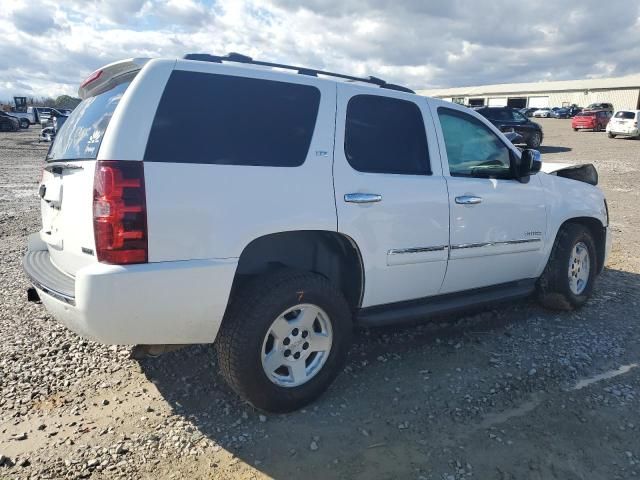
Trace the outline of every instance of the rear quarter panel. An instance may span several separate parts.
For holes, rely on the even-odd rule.
[[[183,163],[145,162],[145,176],[149,241],[149,258],[150,262],[239,257],[244,249],[252,240],[267,234],[295,230],[325,230],[336,231],[337,225],[332,173],[336,88],[335,83],[301,75],[282,74],[262,69],[240,69],[232,66],[190,61],[179,61],[176,68],[197,72],[227,74],[312,85],[320,89],[321,97],[316,124],[305,162],[300,167],[271,167],[218,165]],[[132,133],[129,138],[140,143],[148,134],[153,117],[149,115],[140,129],[143,133]],[[131,153],[141,159],[144,154],[144,147]],[[146,103],[151,104],[160,94],[153,93]],[[126,119],[121,119],[123,129]],[[203,149],[207,141],[204,137]]]

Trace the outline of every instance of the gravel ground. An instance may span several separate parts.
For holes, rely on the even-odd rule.
[[[37,186],[46,145],[37,143],[37,128],[0,135],[0,478],[281,478],[302,475],[308,478],[521,479],[623,479],[640,477],[640,379],[639,280],[640,214],[637,209],[640,153],[640,140],[608,139],[604,133],[572,132],[566,120],[541,120],[545,131],[544,158],[549,161],[592,162],[599,168],[601,184],[608,197],[616,244],[592,300],[580,312],[547,312],[530,300],[465,317],[451,317],[411,329],[362,330],[357,333],[346,369],[326,395],[304,411],[282,416],[265,416],[239,401],[221,381],[209,346],[194,346],[140,362],[129,359],[129,347],[105,347],[82,339],[57,324],[40,305],[27,304],[21,262],[28,234],[39,229]]]

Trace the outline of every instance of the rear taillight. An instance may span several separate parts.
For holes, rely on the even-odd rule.
[[[146,205],[143,161],[110,161],[101,160],[97,162],[94,178],[93,211],[94,234],[98,261],[111,264],[125,264],[144,263],[148,261]]]
[[[101,77],[103,70],[98,70],[96,71],[95,71],[91,74],[81,83],[80,88],[84,87],[89,84]]]

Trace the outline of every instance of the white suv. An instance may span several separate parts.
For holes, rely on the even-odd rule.
[[[92,74],[78,90],[83,100],[62,127],[49,152],[40,187],[43,229],[30,237],[23,267],[34,285],[29,298],[42,301],[50,313],[79,335],[108,344],[168,345],[215,342],[221,372],[236,392],[261,410],[287,412],[310,402],[324,391],[343,366],[354,325],[374,326],[426,320],[433,314],[537,293],[545,304],[566,309],[582,306],[592,292],[596,275],[602,270],[610,244],[606,203],[592,165],[541,173],[538,152],[517,150],[486,118],[463,106],[423,97],[373,77],[365,79],[255,61],[236,54],[220,57],[199,54],[179,59],[132,59],[108,65]]]
[[[606,126],[606,131],[609,138],[614,138],[617,136],[640,137],[640,130],[639,126],[640,118],[640,110],[620,110],[615,113]]]

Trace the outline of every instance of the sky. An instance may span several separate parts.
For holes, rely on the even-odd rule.
[[[260,59],[360,75],[372,75],[416,89],[504,83],[606,77],[640,73],[640,3],[636,0],[528,0],[524,2],[505,0],[199,0],[0,0],[0,102],[16,96],[37,96],[76,95],[78,86],[89,73],[108,63],[130,57],[177,57],[194,52],[223,54],[234,51]]]

